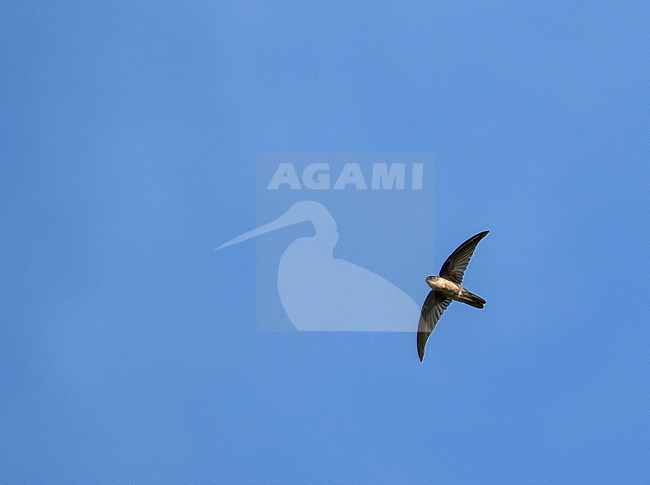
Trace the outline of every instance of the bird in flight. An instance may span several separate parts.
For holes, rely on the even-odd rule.
[[[461,285],[464,274],[477,245],[490,231],[483,231],[473,236],[460,245],[447,259],[441,267],[439,276],[427,276],[425,280],[431,289],[424,302],[419,319],[417,338],[417,348],[420,361],[422,361],[427,340],[434,329],[441,315],[453,300],[461,302],[477,308],[483,308],[486,302],[483,298],[470,292]]]

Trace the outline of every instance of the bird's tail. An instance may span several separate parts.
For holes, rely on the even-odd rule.
[[[462,295],[459,301],[467,304],[473,307],[482,309],[487,302],[482,298],[477,295],[465,290]]]

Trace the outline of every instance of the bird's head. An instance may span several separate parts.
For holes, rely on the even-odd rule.
[[[425,279],[425,280],[430,286],[435,283],[438,279],[440,277],[436,276],[427,276]]]

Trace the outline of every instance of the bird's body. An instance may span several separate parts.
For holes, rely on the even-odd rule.
[[[435,291],[446,299],[462,302],[478,308],[484,308],[485,300],[470,292],[460,284],[458,284],[439,276],[431,276],[426,279],[427,284]]]
[[[428,338],[442,314],[452,301],[458,301],[477,308],[483,308],[486,302],[484,299],[472,293],[461,285],[464,273],[479,241],[487,235],[489,231],[483,231],[464,242],[449,256],[441,268],[439,276],[429,276],[425,279],[431,290],[426,298],[421,311],[418,327],[417,340],[418,354],[421,362],[423,360],[425,346]]]
[[[463,287],[460,285],[446,279],[442,277],[436,276],[431,276],[426,279],[427,284],[434,290],[438,292],[447,298],[454,300],[459,298],[462,294]]]

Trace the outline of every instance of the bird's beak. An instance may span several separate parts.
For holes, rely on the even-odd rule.
[[[227,247],[261,235],[296,223],[303,222],[303,219],[294,216],[290,209],[281,216],[273,221],[241,235],[224,243],[214,250],[219,250]]]

